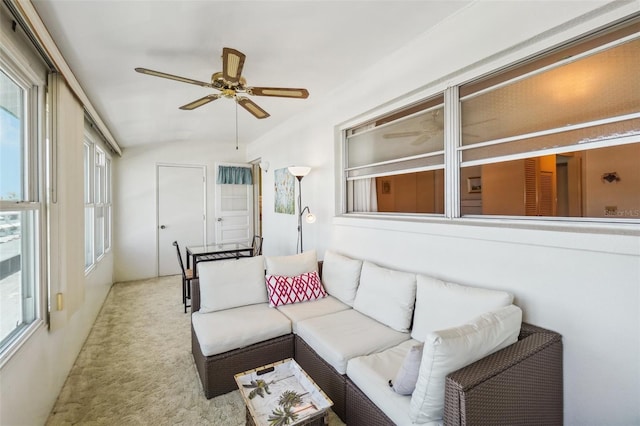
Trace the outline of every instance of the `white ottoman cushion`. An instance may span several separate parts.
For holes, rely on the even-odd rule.
[[[206,356],[214,355],[241,348],[273,338],[291,333],[291,323],[288,318],[277,310],[270,307],[267,303],[245,306],[208,313],[196,312],[192,314],[192,322],[202,353]]]

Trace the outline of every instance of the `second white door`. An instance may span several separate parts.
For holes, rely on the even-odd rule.
[[[223,243],[244,241],[249,242],[253,239],[253,185],[239,184],[216,184],[216,199],[215,206],[216,222],[215,226],[216,238],[216,243]],[[234,164],[224,163],[225,166],[247,167],[251,168],[250,164]],[[218,171],[216,169],[216,179]]]

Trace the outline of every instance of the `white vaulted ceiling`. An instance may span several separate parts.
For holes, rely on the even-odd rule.
[[[406,44],[471,2],[464,1],[170,1],[32,0],[35,8],[94,106],[121,147],[187,141],[207,141],[226,144],[235,142],[235,103],[229,99],[220,99],[192,111],[182,111],[177,108],[216,90],[136,73],[133,68],[142,67],[207,82],[213,73],[222,69],[221,56],[223,47],[232,47],[246,54],[243,75],[250,86],[301,87],[309,89],[309,98],[305,100],[255,96],[250,98],[272,115],[260,121],[241,108],[237,108],[240,143],[248,143],[329,96],[339,96],[339,89],[367,68]],[[391,73],[380,77],[381,85],[393,84]]]

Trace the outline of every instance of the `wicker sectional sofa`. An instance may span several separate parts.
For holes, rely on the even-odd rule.
[[[472,425],[563,424],[562,339],[557,333],[522,322],[521,310],[513,305],[513,297],[510,293],[447,283],[428,276],[384,268],[369,262],[349,258],[328,249],[322,262],[317,262],[315,251],[293,256],[247,258],[204,263],[199,266],[199,279],[192,280],[192,352],[206,398],[211,398],[237,389],[233,374],[287,358],[294,358],[334,402],[333,410],[347,425],[440,424]],[[312,300],[283,304],[277,286],[265,285],[284,278],[316,273],[321,277],[323,294],[310,296]]]

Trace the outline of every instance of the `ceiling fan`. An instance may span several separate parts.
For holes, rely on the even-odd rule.
[[[211,77],[211,82],[205,82],[152,70],[144,68],[134,68],[137,72],[149,75],[214,89],[220,92],[207,95],[180,107],[183,110],[192,110],[222,97],[233,99],[241,106],[258,119],[266,118],[271,115],[250,99],[244,95],[264,96],[306,99],[309,94],[307,90],[303,88],[252,87],[247,85],[246,81],[242,74],[243,67],[246,57],[241,51],[225,47],[222,54],[222,71],[214,73]]]
[[[433,110],[430,117],[425,117],[420,123],[420,130],[412,130],[397,132],[383,134],[383,139],[390,139],[410,137],[416,137],[411,143],[411,145],[419,145],[426,142],[443,131],[444,125],[443,120],[440,114],[440,110]]]

